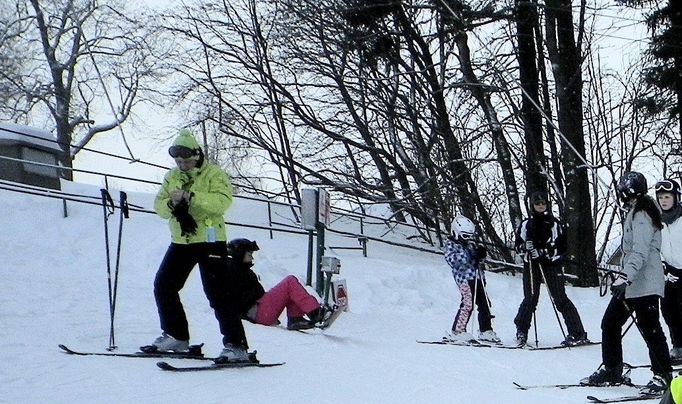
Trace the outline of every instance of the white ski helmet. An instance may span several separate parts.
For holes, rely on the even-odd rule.
[[[466,240],[473,239],[476,229],[475,224],[471,220],[464,216],[459,215],[454,218],[451,224],[452,233],[456,238],[460,238]]]

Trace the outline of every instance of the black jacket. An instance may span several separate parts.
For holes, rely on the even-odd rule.
[[[540,260],[547,262],[555,262],[559,260],[566,250],[566,244],[563,226],[550,212],[540,213],[535,212],[531,217],[523,220],[516,231],[516,238],[515,243],[517,252],[525,254],[527,252],[526,245],[526,241],[532,241],[534,247],[540,254]],[[526,261],[531,258],[527,254]]]
[[[247,311],[266,293],[256,274],[251,268],[253,264],[236,263],[229,259],[226,268],[226,273],[227,297],[230,303],[238,308],[239,313],[243,316],[247,313]]]

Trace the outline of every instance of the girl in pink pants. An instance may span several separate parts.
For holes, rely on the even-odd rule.
[[[330,314],[328,310],[320,305],[315,297],[309,294],[295,276],[289,275],[266,293],[252,269],[253,263],[253,252],[260,250],[255,241],[244,239],[236,239],[227,244],[230,259],[226,272],[228,289],[227,300],[229,304],[237,307],[243,318],[258,324],[267,325],[277,325],[279,316],[286,308],[288,321],[287,328],[294,330],[312,328],[319,322],[323,321]]]
[[[315,297],[311,296],[301,284],[296,277],[292,275],[288,275],[275,286],[264,294],[256,303],[257,308],[254,320],[255,323],[266,325],[271,325],[275,323],[286,307],[289,324],[296,318],[300,318],[307,314],[320,309],[320,305]]]

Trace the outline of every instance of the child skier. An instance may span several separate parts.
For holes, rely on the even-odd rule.
[[[295,276],[289,275],[272,288],[266,292],[260,283],[257,274],[252,270],[253,262],[253,253],[259,250],[257,242],[241,238],[230,241],[227,245],[228,253],[231,258],[226,272],[229,300],[237,304],[237,310],[243,318],[254,323],[271,326],[279,324],[278,318],[286,307],[288,317],[287,328],[291,330],[299,330],[312,328],[325,322],[332,314],[331,309],[325,305],[320,305],[317,299],[308,292]]]
[[[475,225],[471,220],[463,216],[457,216],[451,224],[452,234],[446,241],[444,255],[446,261],[452,269],[452,273],[461,294],[461,303],[453,323],[451,331],[447,332],[444,340],[457,343],[466,343],[476,339],[465,330],[473,309],[474,301],[478,307],[479,340],[500,343],[499,339],[491,327],[491,316],[485,290],[485,280],[479,264],[485,257],[487,252],[485,247],[476,245],[474,241]]]

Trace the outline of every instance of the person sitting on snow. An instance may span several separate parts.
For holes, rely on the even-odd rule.
[[[257,275],[252,271],[253,261],[253,252],[260,250],[256,242],[243,238],[231,240],[227,245],[229,258],[227,269],[227,280],[229,300],[238,306],[237,309],[245,319],[254,323],[269,326],[279,324],[278,318],[286,307],[288,320],[286,329],[293,330],[299,330],[312,328],[328,319],[331,314],[331,308],[320,304],[316,298],[310,294],[294,275],[288,275],[272,288],[266,292],[261,284]]]
[[[486,248],[475,244],[474,239],[476,229],[474,223],[465,216],[457,216],[451,224],[452,234],[446,241],[444,255],[446,261],[452,269],[452,273],[461,294],[461,302],[450,331],[445,335],[444,340],[451,342],[466,343],[476,339],[465,330],[472,312],[474,300],[478,308],[479,340],[499,343],[500,340],[492,329],[491,316],[485,291],[485,280],[479,264],[487,254]]]

